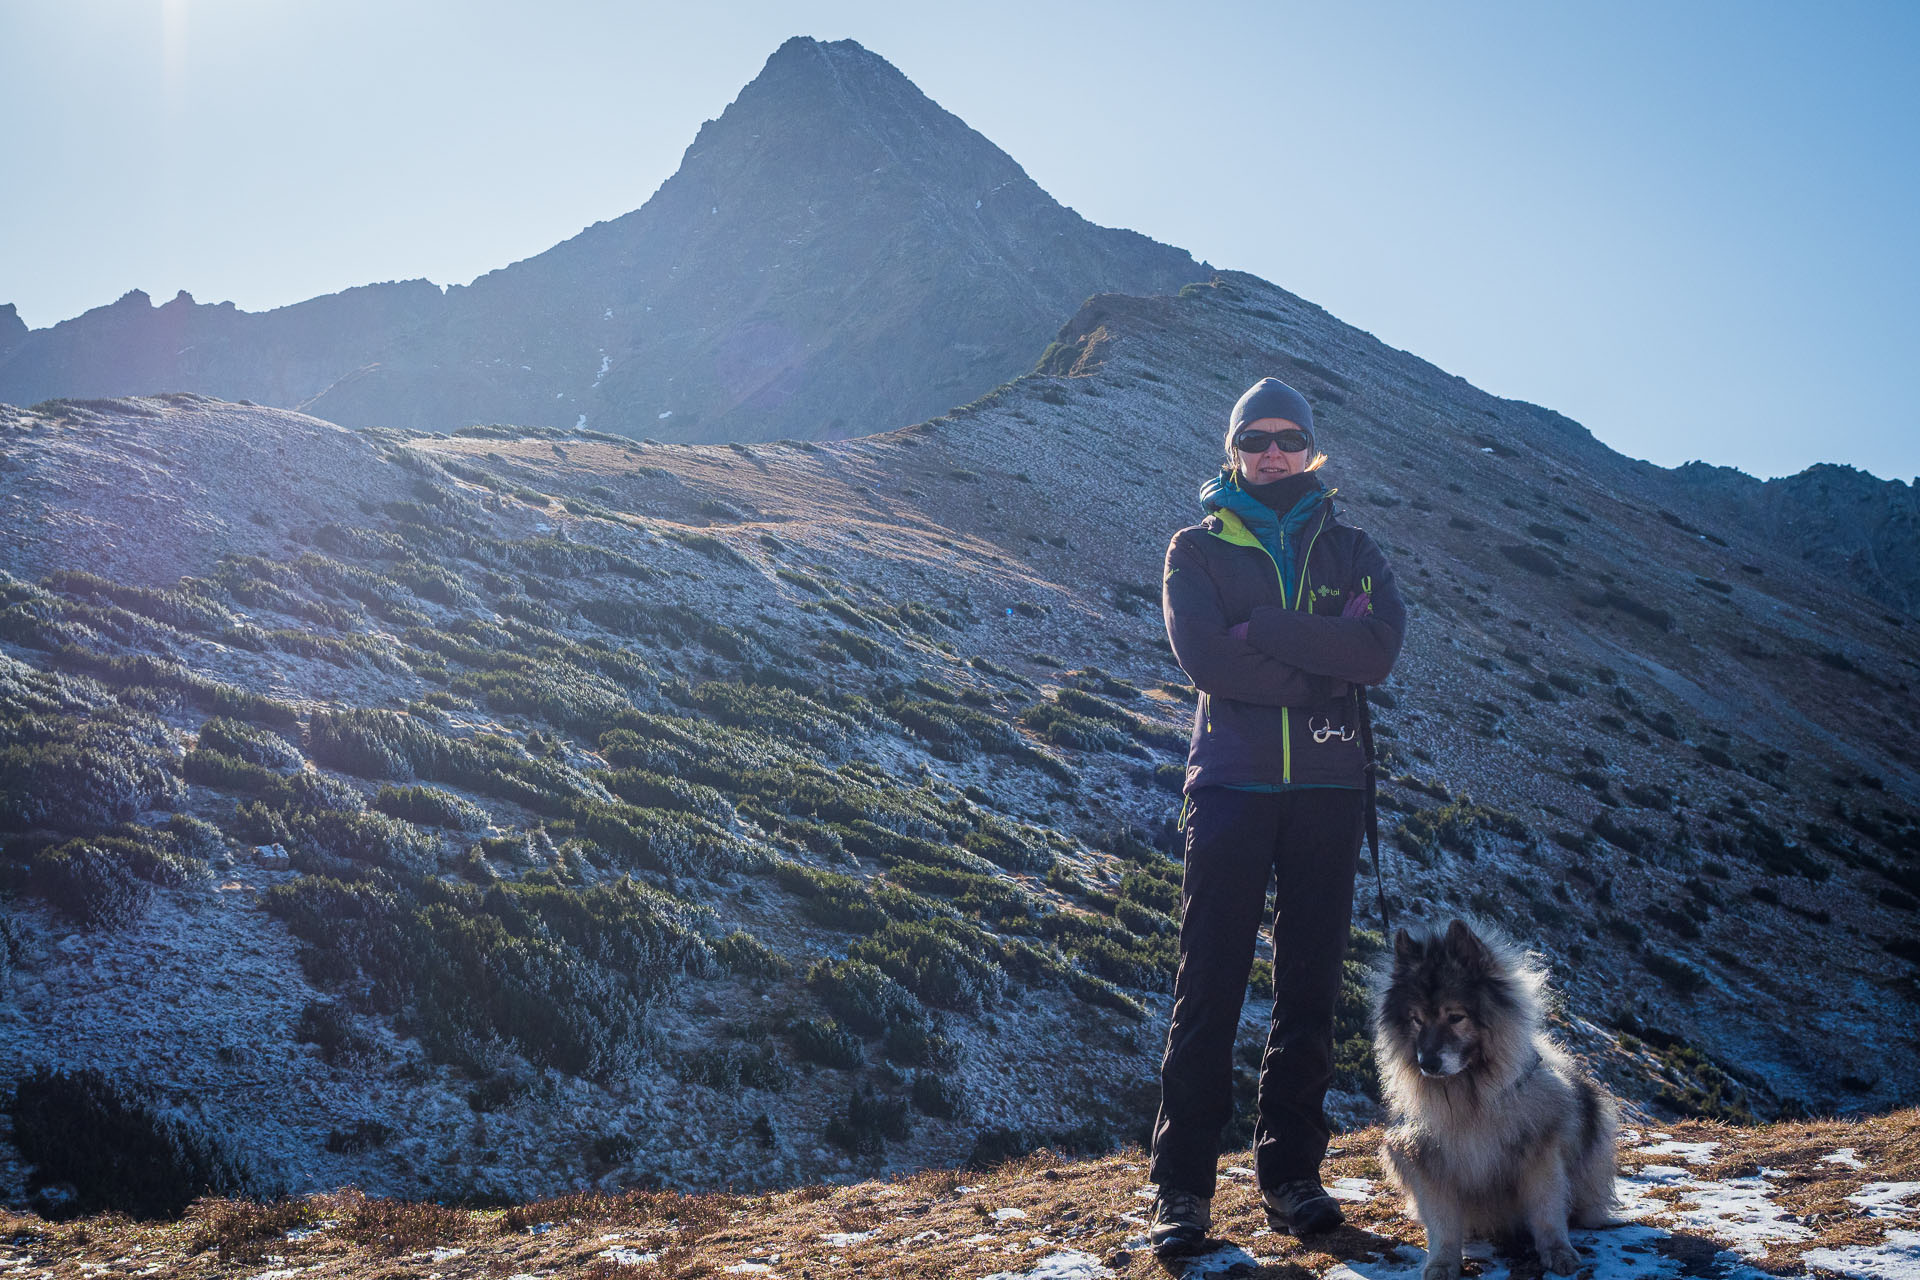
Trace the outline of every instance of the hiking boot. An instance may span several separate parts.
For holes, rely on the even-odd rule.
[[[1211,1225],[1210,1198],[1162,1186],[1154,1201],[1148,1235],[1155,1256],[1163,1260],[1194,1252],[1203,1244]]]
[[[1300,1236],[1312,1235],[1333,1229],[1344,1222],[1344,1215],[1338,1204],[1314,1178],[1284,1182],[1262,1192],[1262,1201],[1269,1226],[1274,1230]]]

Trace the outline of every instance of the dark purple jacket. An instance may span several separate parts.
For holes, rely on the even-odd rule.
[[[1172,649],[1200,694],[1183,790],[1206,786],[1364,786],[1366,762],[1359,729],[1356,686],[1378,684],[1389,675],[1404,638],[1405,611],[1385,558],[1365,532],[1338,522],[1330,496],[1290,541],[1297,586],[1295,598],[1286,598],[1275,558],[1232,510],[1214,510],[1206,519],[1175,534],[1168,547],[1163,584],[1163,612]],[[1244,641],[1229,633],[1241,621],[1250,624]],[[1358,616],[1342,616],[1351,601]]]

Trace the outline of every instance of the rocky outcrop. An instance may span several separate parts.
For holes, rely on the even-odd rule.
[[[244,313],[231,303],[199,304],[185,290],[158,308],[144,291],[133,289],[115,302],[43,330],[20,330],[13,343],[0,331],[0,402],[25,405],[49,398],[97,398],[180,390],[289,407],[320,393],[347,372],[378,359],[378,354],[443,307],[441,289],[423,280],[363,286],[264,313]]]
[[[1694,493],[1696,500],[1727,520],[1770,531],[1807,563],[1895,612],[1920,616],[1920,491],[1911,483],[1881,479],[1847,465],[1818,464],[1792,476],[1760,481],[1737,470],[1695,462],[1677,469],[1674,476]]]

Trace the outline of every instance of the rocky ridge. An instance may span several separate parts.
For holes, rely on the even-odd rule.
[[[668,440],[705,441],[843,437],[898,427],[968,399],[1025,368],[1061,320],[1092,292],[1164,293],[1207,273],[1187,254],[1129,231],[1097,228],[1051,199],[1003,152],[929,99],[888,62],[851,41],[826,43],[797,37],[783,45],[728,109],[701,129],[677,170],[641,208],[444,294],[424,281],[369,286],[257,315],[179,297],[156,309],[141,291],[48,329],[0,335],[0,402],[188,391],[308,410],[339,424],[444,430],[488,422],[597,429]]]

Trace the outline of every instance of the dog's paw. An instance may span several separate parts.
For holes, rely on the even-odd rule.
[[[1575,1273],[1581,1265],[1578,1254],[1570,1244],[1564,1241],[1552,1244],[1541,1251],[1542,1261],[1546,1270],[1556,1274],[1569,1275]]]
[[[1430,1258],[1422,1271],[1422,1280],[1460,1280],[1462,1273],[1462,1261],[1457,1257],[1451,1260],[1439,1258]]]

